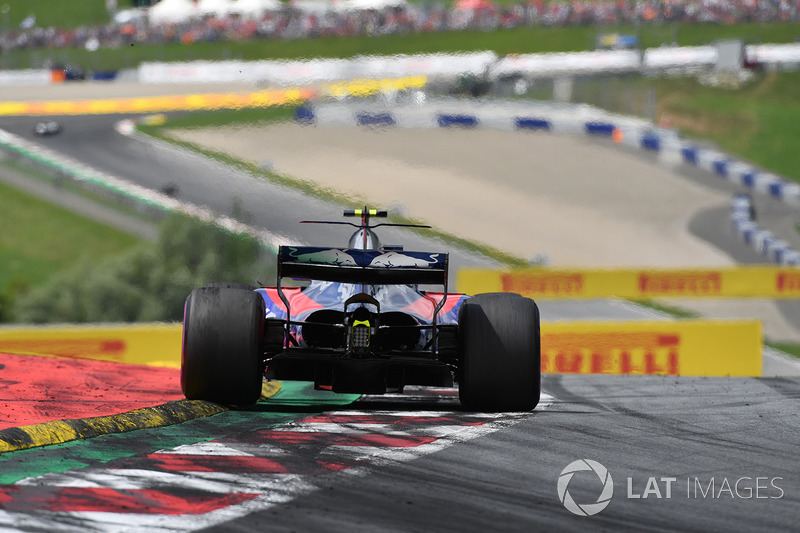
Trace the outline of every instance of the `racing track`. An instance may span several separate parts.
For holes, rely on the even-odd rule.
[[[406,428],[405,435],[435,434],[457,421],[464,436],[447,439],[432,453],[410,453],[402,448],[379,455],[383,460],[361,461],[335,472],[306,472],[302,487],[287,496],[288,484],[261,483],[270,505],[245,507],[212,525],[197,515],[191,526],[216,531],[305,531],[320,530],[385,531],[494,531],[628,529],[663,531],[795,530],[800,514],[800,468],[795,457],[800,446],[800,424],[797,413],[800,385],[798,378],[758,379],[586,376],[545,376],[543,389],[554,397],[553,403],[523,417],[502,417],[496,431],[473,434],[466,424],[470,419],[450,398],[366,398],[350,406],[336,406],[337,412],[406,416],[408,411],[451,418],[451,423],[422,429]],[[290,193],[267,192],[227,173],[222,180],[217,170],[171,151],[147,147],[109,132],[114,117],[93,117],[66,120],[66,134],[46,141],[48,145],[99,168],[159,188],[167,182],[204,177],[195,188],[181,182],[181,197],[228,211],[232,199],[223,192],[232,188],[248,202],[245,207],[258,224],[304,238],[336,243],[339,233],[300,234],[295,224],[297,218],[329,217],[330,208]],[[7,511],[20,510],[30,521],[8,520],[3,525],[34,531],[86,531],[92,524],[88,515],[53,515],[36,506],[55,484],[111,486],[113,478],[95,475],[108,451],[121,452],[120,438],[111,436],[88,440],[78,448],[90,459],[85,468],[30,481],[19,500],[0,491],[0,500]],[[606,509],[594,517],[575,517],[560,504],[556,489],[559,474],[570,462],[585,458],[601,462],[613,477],[615,495]],[[187,494],[186,480],[206,479],[194,487],[216,487],[202,471],[174,477],[164,475],[163,468],[148,469],[146,457],[134,456],[128,464],[108,463],[125,480],[120,489],[131,495],[134,480],[176,496]],[[273,434],[262,434],[238,449],[275,458],[282,448],[301,464],[327,456],[329,445],[340,450],[342,441],[296,440],[276,451]],[[686,480],[697,478],[704,491],[713,477],[716,493],[725,479],[732,487],[738,479],[769,478],[778,488],[760,489],[760,498],[695,496],[693,484],[687,494]],[[254,429],[246,415],[233,425],[221,427],[216,417],[190,423],[184,443],[244,434]],[[304,431],[328,436],[361,432],[386,434],[386,423],[370,428],[337,419],[337,425],[301,426]],[[13,464],[33,469],[47,454],[70,457],[70,450],[46,448],[6,456],[3,473]],[[173,445],[160,429],[134,432],[133,452],[144,454]],[[568,488],[578,503],[594,503],[600,492],[599,480],[580,472]],[[634,494],[642,494],[650,477],[655,477],[666,495],[661,477],[676,477],[670,499],[626,498],[629,477]],[[136,523],[137,516],[103,515],[96,530],[121,530]],[[30,119],[2,119],[0,127],[25,135]],[[299,417],[331,409],[320,403],[300,408]],[[239,473],[224,478],[245,486],[250,478]],[[610,308],[600,303],[592,312],[604,313]],[[114,466],[136,469],[127,476]],[[558,309],[542,311],[551,320]],[[621,307],[621,316],[638,313]],[[287,197],[296,203],[268,201]],[[581,313],[565,307],[564,314]],[[264,213],[256,207],[271,205]]]
[[[27,531],[384,531],[528,531],[532,530],[793,531],[800,515],[796,453],[798,442],[797,381],[780,379],[711,379],[662,377],[546,376],[543,386],[556,397],[531,414],[483,415],[462,412],[451,395],[426,390],[404,397],[367,397],[351,405],[319,395],[306,402],[263,403],[251,412],[221,414],[172,427],[95,438],[78,445],[43,448],[11,455],[3,464],[4,478],[15,472],[54,472],[0,487],[0,526]],[[601,462],[613,478],[613,497],[605,510],[593,517],[572,516],[559,502],[555,485],[563,468],[580,457]],[[580,503],[594,503],[601,489],[598,478],[581,472],[569,485],[570,496]],[[659,481],[661,498],[627,498],[629,480],[631,494],[642,495],[650,477]],[[674,478],[668,500],[662,478]],[[721,487],[732,487],[740,480],[733,497]],[[59,461],[74,467],[61,473]]]

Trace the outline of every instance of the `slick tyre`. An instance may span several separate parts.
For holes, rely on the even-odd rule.
[[[488,412],[533,410],[539,402],[541,389],[541,359],[539,311],[534,301],[513,293],[491,293],[477,295],[465,301],[459,313],[459,395],[462,405],[469,410]]]
[[[263,298],[257,293],[243,289],[219,287],[206,287],[193,290],[185,302],[181,375],[181,387],[186,398],[210,401],[228,405],[251,405],[258,401],[262,389],[263,355],[260,348],[266,310]]]

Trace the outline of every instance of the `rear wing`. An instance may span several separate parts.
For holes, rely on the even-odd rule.
[[[280,246],[278,253],[278,278],[287,277],[304,279],[373,285],[406,284],[437,285],[447,286],[447,275],[449,258],[447,253],[410,252],[404,251],[347,249],[314,247]]]

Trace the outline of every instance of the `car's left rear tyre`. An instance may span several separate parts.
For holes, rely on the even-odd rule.
[[[228,405],[249,405],[257,402],[261,394],[263,371],[263,356],[261,345],[266,310],[263,298],[258,293],[237,288],[205,287],[193,290],[186,301],[184,315],[181,378],[181,387],[186,398],[210,401]]]

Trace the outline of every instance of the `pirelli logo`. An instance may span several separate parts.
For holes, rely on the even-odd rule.
[[[682,273],[678,272],[662,273],[640,273],[638,277],[638,289],[641,294],[647,296],[705,296],[720,295],[722,291],[722,274],[716,270],[711,272],[690,272]]]
[[[583,293],[585,284],[584,277],[581,273],[543,273],[537,273],[505,273],[501,274],[502,291],[507,292],[512,292],[531,297],[540,296],[562,297],[577,296]]]
[[[126,348],[126,344],[124,340],[116,338],[84,338],[80,339],[44,340],[33,339],[17,340],[0,340],[0,351],[10,353],[37,354],[49,355],[69,358],[92,359],[102,358],[112,361],[123,361]]]
[[[781,271],[776,275],[776,289],[778,293],[785,294],[796,294],[800,295],[800,271],[795,272]]]
[[[550,373],[585,374],[624,374],[679,375],[681,337],[676,333],[642,332],[614,333],[564,333],[542,334],[542,371]]]

